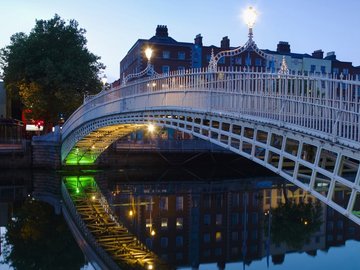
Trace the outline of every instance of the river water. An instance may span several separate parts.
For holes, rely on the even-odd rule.
[[[358,257],[360,250],[360,227],[296,187],[273,175],[248,175],[230,168],[161,168],[148,167],[144,168],[126,168],[102,171],[68,171],[56,172],[30,171],[7,171],[0,176],[0,230],[1,244],[0,269],[93,269],[74,238],[61,212],[61,182],[76,178],[80,182],[82,178],[91,179],[105,197],[116,217],[135,236],[173,269],[308,269],[360,269],[360,261]]]

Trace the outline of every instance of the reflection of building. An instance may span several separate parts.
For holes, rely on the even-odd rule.
[[[172,178],[164,174],[161,181],[151,182],[151,178],[144,177],[140,182],[132,181],[131,175],[126,175],[127,182],[110,182],[115,186],[111,188],[111,201],[117,214],[122,222],[144,243],[150,247],[162,258],[177,266],[191,266],[195,269],[201,264],[216,262],[220,268],[224,269],[227,262],[243,262],[247,264],[266,257],[267,228],[264,224],[268,218],[264,213],[271,207],[276,208],[280,202],[284,202],[284,190],[289,198],[297,202],[304,201],[310,203],[315,199],[310,195],[305,193],[300,189],[288,184],[285,189],[281,179],[266,177],[266,181],[260,178],[220,181],[181,181],[171,182]],[[315,257],[317,250],[324,250],[333,245],[342,244],[348,239],[354,239],[359,233],[360,229],[345,217],[339,215],[330,209],[323,207],[321,219],[323,223],[320,228],[299,251],[304,251]],[[286,252],[295,251],[283,244],[277,245],[270,243],[270,253],[274,263],[283,263]]]

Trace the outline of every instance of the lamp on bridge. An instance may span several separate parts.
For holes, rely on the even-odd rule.
[[[245,22],[249,29],[249,31],[248,35],[249,39],[252,39],[253,35],[253,31],[252,30],[257,18],[257,12],[254,8],[250,6],[245,10],[244,10],[243,14],[243,18]]]
[[[105,90],[105,86],[107,82],[107,77],[104,73],[104,75],[101,79],[102,84],[103,86],[102,90],[104,91]]]
[[[128,81],[132,79],[141,77],[146,75],[150,75],[151,76],[155,74],[156,74],[151,63],[151,59],[153,51],[150,47],[147,47],[144,52],[147,59],[148,60],[147,65],[145,69],[138,73],[130,74],[123,78],[123,84],[125,85]]]

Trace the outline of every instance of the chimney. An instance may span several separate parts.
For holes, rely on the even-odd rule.
[[[319,50],[315,50],[312,54],[313,57],[319,59],[323,59],[323,55],[324,53],[321,49]]]
[[[278,45],[277,46],[277,52],[282,53],[288,53],[292,52],[290,50],[290,46],[288,42],[283,41],[279,41]]]
[[[194,40],[195,45],[202,46],[203,45],[202,40],[203,36],[202,38],[201,34],[200,34],[196,35],[196,36]]]
[[[168,30],[166,25],[158,25],[156,29],[156,36],[159,37],[168,37]]]
[[[230,48],[230,41],[228,37],[229,36],[226,36],[222,38],[221,43],[221,48],[227,49]]]
[[[332,52],[328,52],[326,56],[326,59],[331,60],[336,60],[336,56],[334,51],[330,51]]]

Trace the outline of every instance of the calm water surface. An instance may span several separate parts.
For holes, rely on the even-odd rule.
[[[158,257],[176,269],[331,269],[360,269],[360,227],[317,201],[310,195],[276,177],[270,176],[256,176],[246,177],[242,173],[228,169],[201,170],[184,168],[169,169],[159,168],[137,168],[103,172],[85,171],[75,174],[67,172],[61,175],[48,172],[17,172],[10,171],[0,176],[0,230],[1,244],[0,269],[93,269],[74,239],[61,213],[58,202],[61,198],[60,182],[75,177],[80,181],[83,177],[90,178],[106,198],[118,219],[143,243],[156,253]]]

